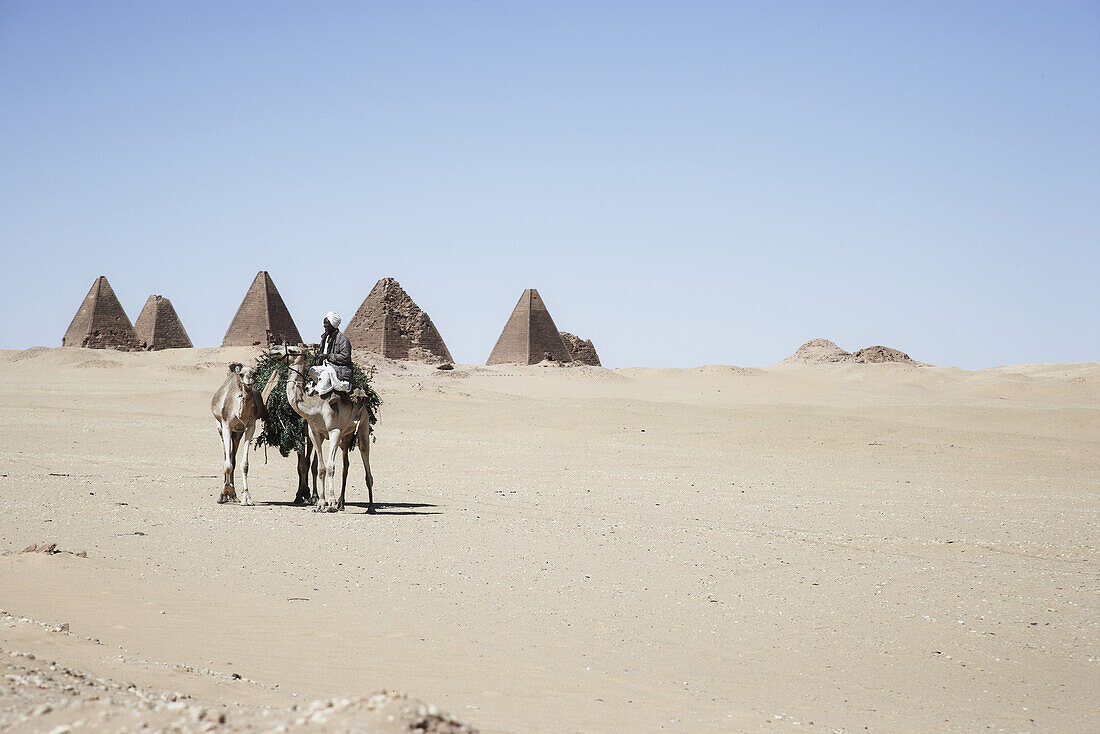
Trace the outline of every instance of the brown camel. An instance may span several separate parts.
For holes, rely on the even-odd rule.
[[[354,440],[362,456],[368,493],[368,512],[373,514],[373,478],[369,467],[370,411],[365,401],[354,400],[334,392],[325,397],[305,394],[305,380],[308,366],[305,348],[300,346],[273,347],[271,352],[286,359],[290,372],[287,384],[287,397],[291,408],[305,420],[313,450],[319,458],[320,484],[315,512],[344,511],[349,450]],[[338,499],[335,491],[336,457],[338,450],[342,458],[341,489]],[[325,441],[329,441],[327,457],[322,450]]]
[[[242,505],[252,505],[247,486],[249,444],[254,433],[257,419],[266,419],[266,410],[263,396],[254,388],[254,368],[244,366],[240,363],[231,363],[226,379],[213,396],[211,403],[211,411],[218,424],[224,451],[224,486],[217,502],[224,503],[237,499],[233,479],[236,462],[236,455],[242,439],[245,447],[242,465],[243,489],[240,500]]]

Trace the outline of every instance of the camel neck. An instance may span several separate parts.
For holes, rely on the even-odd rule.
[[[287,385],[287,396],[288,400],[292,405],[297,404],[301,404],[304,398],[304,377],[299,367],[305,367],[304,363],[301,365],[291,365],[290,373]]]

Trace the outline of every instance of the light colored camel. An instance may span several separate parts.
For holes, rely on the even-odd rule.
[[[218,424],[224,451],[224,483],[222,492],[218,499],[219,504],[237,499],[233,479],[237,452],[243,436],[245,449],[242,464],[243,489],[240,500],[242,505],[252,505],[247,484],[249,445],[255,430],[257,419],[266,419],[266,410],[263,396],[254,388],[254,368],[233,362],[229,367],[229,372],[225,380],[215,393],[211,401],[211,411]]]
[[[283,357],[287,362],[290,372],[287,384],[288,404],[305,420],[313,450],[319,458],[320,486],[315,512],[344,511],[348,463],[348,452],[354,440],[362,456],[368,493],[368,513],[374,513],[373,480],[369,463],[370,411],[365,401],[354,401],[335,392],[326,397],[307,395],[305,391],[305,378],[309,367],[305,350],[302,346],[272,347],[272,353]],[[341,454],[342,463],[340,495],[336,497],[336,459],[338,450]],[[328,441],[327,454],[322,450],[324,441]]]
[[[309,438],[308,427],[303,420],[302,433],[304,448],[296,452],[297,460],[298,487],[294,501],[294,505],[306,505],[315,504],[317,499],[318,466],[317,455],[313,453],[311,442]],[[262,392],[265,405],[270,394],[278,385],[280,378],[279,371],[274,370]],[[313,486],[311,493],[308,479],[312,473]],[[278,350],[281,356],[282,350]]]

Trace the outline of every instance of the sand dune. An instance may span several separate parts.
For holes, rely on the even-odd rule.
[[[1097,515],[1100,480],[1100,364],[1038,364],[972,371],[897,363],[784,364],[765,369],[715,366],[686,370],[462,366],[452,371],[379,359],[375,378],[384,402],[372,456],[380,514],[366,515],[363,477],[353,461],[347,514],[319,515],[289,505],[295,490],[292,459],[254,451],[249,485],[257,507],[218,506],[220,445],[207,405],[229,362],[255,356],[249,348],[174,350],[148,353],[38,348],[0,354],[0,490],[5,510],[0,520],[0,635],[7,675],[46,682],[41,695],[9,678],[0,705],[0,725],[31,732],[59,725],[229,727],[416,727],[432,705],[432,726],[457,726],[433,707],[484,731],[738,731],[763,728],[823,731],[1094,731],[1098,728]],[[42,541],[88,556],[18,552]],[[53,695],[70,704],[34,714]],[[385,688],[417,697],[370,697]]]

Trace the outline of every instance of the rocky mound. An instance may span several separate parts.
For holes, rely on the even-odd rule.
[[[830,340],[820,338],[811,340],[802,345],[794,354],[784,360],[779,364],[862,363],[860,364],[897,363],[919,365],[923,364],[910,358],[907,354],[895,349],[879,345],[866,347],[853,353],[849,353]]]
[[[848,362],[853,361],[853,355],[842,349],[830,340],[818,338],[809,341],[800,346],[796,352],[782,362],[782,364],[801,363],[819,363]]]
[[[879,345],[864,348],[857,351],[851,355],[855,362],[864,363],[878,363],[897,362],[915,364],[915,361],[910,358],[907,354],[895,349]]]
[[[559,332],[574,362],[587,365],[596,366],[602,366],[593,343],[591,340],[584,340],[577,336],[567,332]]]

